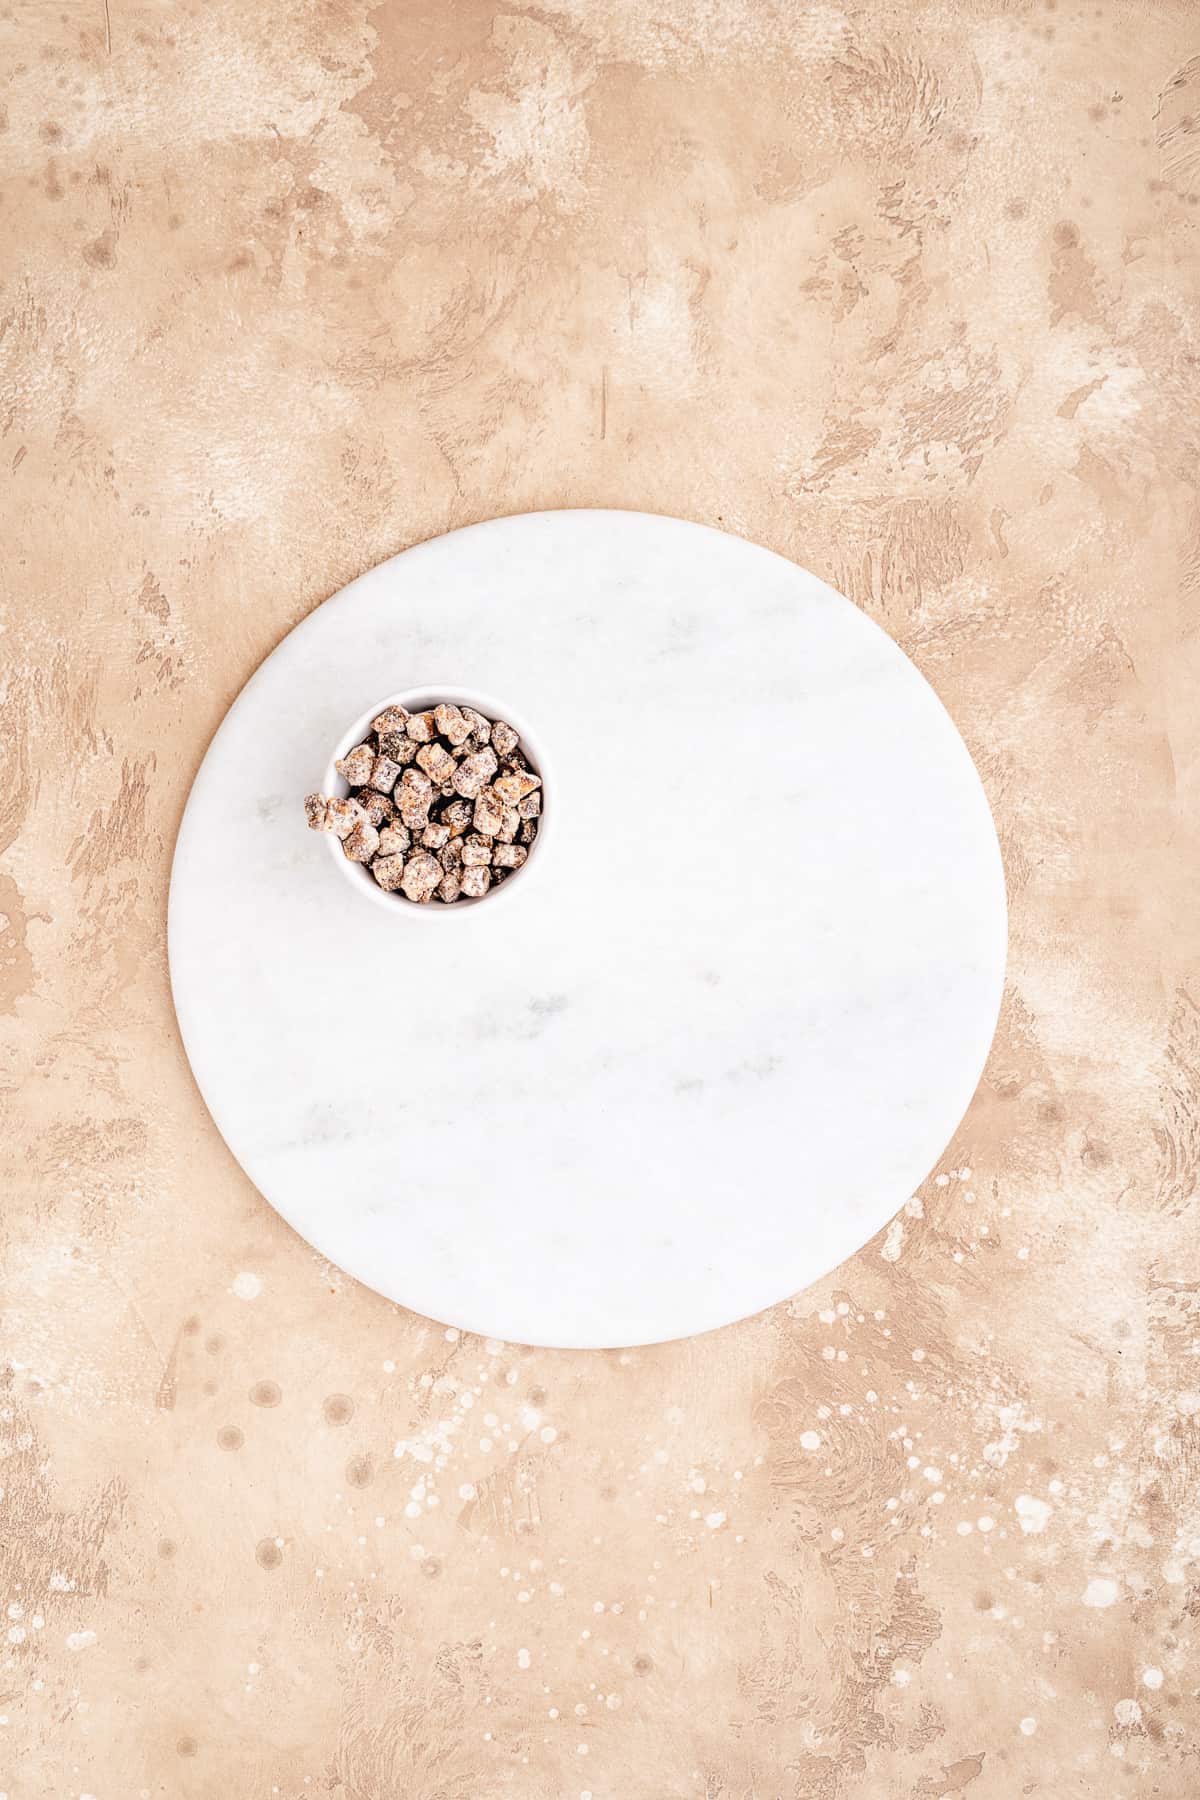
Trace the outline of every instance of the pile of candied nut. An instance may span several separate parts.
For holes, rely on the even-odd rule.
[[[348,860],[368,866],[379,887],[420,904],[482,898],[524,864],[538,832],[542,798],[540,777],[530,769],[515,729],[503,720],[491,720],[470,707],[445,703],[411,714],[401,706],[388,706],[372,720],[370,735],[334,765],[352,790],[349,798],[328,798],[316,792],[304,800],[309,827],[337,835]]]

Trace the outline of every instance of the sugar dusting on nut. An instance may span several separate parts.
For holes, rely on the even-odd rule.
[[[522,750],[518,731],[506,720],[489,718],[470,707],[445,702],[413,714],[398,705],[387,706],[372,721],[370,733],[334,765],[351,790],[349,798],[309,794],[303,802],[309,828],[336,834],[348,859],[366,866],[382,890],[414,905],[448,904],[485,898],[524,864],[539,830],[543,784]]]

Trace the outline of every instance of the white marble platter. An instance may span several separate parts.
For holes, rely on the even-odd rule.
[[[318,1251],[379,1292],[441,1322],[522,1343],[592,1348],[667,1340],[736,1321],[805,1287],[859,1248],[903,1204],[946,1147],[976,1087],[997,1019],[1007,939],[1004,883],[992,817],[971,759],[940,701],[903,652],[847,600],[800,567],[731,536],[665,517],[565,510],[496,520],[423,544],[374,569],[314,611],[265,661],[231,708],[198,770],[178,837],[170,894],[169,953],[176,1010],[195,1077],[221,1134],[260,1193]],[[551,832],[511,890],[433,920],[412,905],[379,906],[341,877],[323,837],[306,830],[301,797],[320,784],[334,743],[377,696],[440,685],[479,689],[529,722],[545,757]]]

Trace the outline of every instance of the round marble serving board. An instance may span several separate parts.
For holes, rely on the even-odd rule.
[[[442,1322],[521,1343],[594,1348],[665,1340],[733,1322],[802,1289],[860,1247],[908,1198],[950,1140],[978,1081],[997,1019],[1007,938],[1003,872],[987,801],[965,746],[932,689],[889,638],[836,591],[781,557],[705,527],[633,512],[563,511],[507,518],[458,531],[394,557],[318,608],[271,653],[230,709],[197,773],[178,837],[170,894],[169,955],[177,1015],[199,1089],[234,1156],[277,1211],[321,1253],[381,1293]],[[305,824],[301,798],[320,783],[333,742],[377,695],[443,683],[492,693],[529,721],[546,753],[554,827],[516,892],[436,920],[398,902],[393,913],[357,892]]]

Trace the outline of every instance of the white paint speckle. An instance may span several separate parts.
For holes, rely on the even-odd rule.
[[[1095,1609],[1107,1608],[1117,1601],[1120,1591],[1118,1582],[1108,1577],[1095,1577],[1090,1580],[1081,1598],[1083,1605]]]
[[[1141,1706],[1135,1698],[1122,1698],[1115,1703],[1113,1710],[1114,1716],[1119,1724],[1124,1727],[1133,1727],[1140,1723],[1142,1718]]]
[[[898,1668],[893,1670],[891,1678],[893,1684],[899,1687],[905,1687],[909,1685],[911,1681],[911,1672],[906,1669]]]
[[[243,1270],[236,1275],[231,1285],[231,1292],[240,1299],[247,1301],[251,1301],[259,1297],[262,1291],[262,1282],[260,1277],[255,1273]]]
[[[995,1519],[988,1515],[983,1515],[976,1521],[978,1530],[983,1533],[989,1533],[995,1528]]]
[[[1154,1666],[1149,1666],[1143,1670],[1141,1677],[1142,1684],[1149,1689],[1156,1690],[1162,1688],[1164,1677],[1161,1668]]]
[[[94,1645],[97,1641],[97,1634],[92,1630],[82,1630],[68,1635],[65,1641],[67,1649],[74,1652],[81,1651]]]
[[[1051,1508],[1048,1502],[1027,1494],[1020,1494],[1016,1499],[1014,1504],[1023,1534],[1039,1534],[1044,1531],[1051,1515]]]
[[[724,1511],[709,1512],[705,1517],[705,1523],[710,1530],[718,1530],[726,1521],[726,1515]]]
[[[820,1448],[822,1440],[819,1433],[810,1429],[801,1433],[799,1441],[801,1447],[807,1451],[815,1451]]]
[[[899,1260],[902,1253],[904,1236],[904,1226],[902,1218],[896,1217],[889,1226],[880,1253],[883,1260],[893,1263]]]
[[[1037,1731],[1038,1723],[1035,1717],[1030,1716],[1026,1716],[1019,1721],[1019,1729],[1022,1734],[1028,1736],[1034,1735]]]
[[[520,1647],[517,1653],[517,1664],[520,1669],[525,1670],[530,1667],[531,1660],[529,1648],[524,1647]]]

